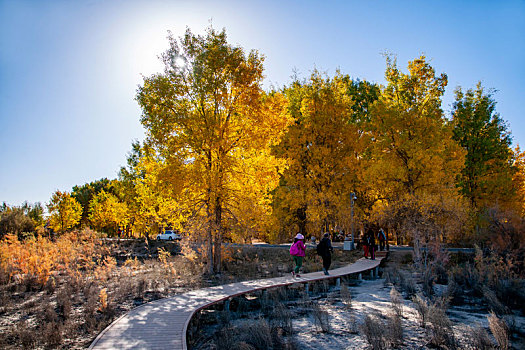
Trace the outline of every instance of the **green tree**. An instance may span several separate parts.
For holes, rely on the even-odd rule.
[[[23,208],[17,207],[9,207],[4,202],[4,206],[0,212],[0,238],[7,234],[15,234],[20,236],[23,233],[27,233],[34,232],[35,228],[35,222],[28,216]]]
[[[269,147],[277,142],[288,121],[284,112],[285,100],[277,93],[265,94],[261,87],[263,76],[263,57],[253,50],[247,56],[242,48],[228,44],[225,31],[218,32],[209,27],[205,36],[194,35],[189,29],[179,41],[170,36],[170,48],[162,55],[165,66],[164,73],[145,78],[136,98],[143,111],[141,121],[147,132],[145,146],[152,149],[151,157],[144,162],[146,168],[155,169],[158,184],[171,186],[172,200],[181,218],[189,214],[194,221],[203,223],[199,230],[204,230],[207,243],[208,267],[209,272],[218,272],[221,268],[221,245],[231,226],[245,214],[240,204],[249,201],[252,206],[269,207],[269,190],[277,184],[277,171],[282,164],[270,154]]]
[[[476,89],[469,89],[464,93],[460,87],[455,91],[456,99],[453,106],[452,119],[454,127],[454,139],[466,150],[465,164],[457,183],[465,197],[469,199],[471,203],[475,208],[479,209],[499,203],[501,205],[509,205],[515,198],[516,190],[512,179],[516,172],[513,153],[511,146],[512,139],[505,122],[495,110],[496,103],[491,93],[485,91],[479,82]]]
[[[60,232],[64,232],[78,224],[81,218],[82,212],[82,205],[68,193],[57,190],[52,196],[50,202],[47,206],[50,214],[50,227],[54,230]]]

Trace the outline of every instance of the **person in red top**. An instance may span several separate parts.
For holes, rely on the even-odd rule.
[[[304,242],[303,243],[304,237],[301,233],[298,233],[295,238],[293,243],[290,249],[290,253],[292,257],[295,264],[295,268],[292,272],[292,277],[300,277],[299,272],[303,262],[303,258],[305,257],[305,252],[306,248]]]

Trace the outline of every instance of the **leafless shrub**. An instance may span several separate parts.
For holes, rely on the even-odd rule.
[[[361,326],[361,329],[365,336],[368,342],[372,347],[373,350],[381,350],[386,349],[386,343],[384,337],[383,338],[384,332],[384,327],[382,323],[375,317],[369,316],[371,315],[366,315],[364,322]]]
[[[434,286],[434,277],[431,269],[427,268],[423,273],[423,284],[422,282],[423,291],[424,295],[430,298],[434,293],[433,284]]]
[[[30,329],[26,321],[22,321],[20,322],[19,322],[16,328],[16,336],[18,339],[20,344],[22,345],[23,349],[33,349],[36,343],[36,334],[34,330]]]
[[[147,288],[147,281],[145,276],[141,275],[137,281],[136,284],[135,288],[135,292],[136,296],[140,298],[144,298],[145,292]]]
[[[498,315],[502,315],[506,313],[507,311],[506,307],[502,304],[494,292],[486,286],[483,286],[482,290],[483,296],[485,300],[488,304],[490,310],[491,310]]]
[[[414,280],[410,274],[402,273],[400,273],[400,285],[401,289],[405,295],[406,298],[410,298],[414,296],[416,293],[416,286]]]
[[[44,309],[42,317],[41,315],[42,320],[46,323],[50,323],[57,322],[58,320],[58,316],[51,304],[47,301],[48,302],[44,302]]]
[[[396,268],[392,267],[387,267],[386,269],[385,267],[383,274],[384,282],[383,282],[385,286],[395,285],[399,285],[400,281],[399,271]]]
[[[490,314],[488,317],[489,327],[494,337],[495,338],[500,349],[505,350],[509,349],[509,336],[508,327],[504,320],[497,317],[494,312],[490,312]]]
[[[245,322],[239,326],[238,330],[240,337],[240,341],[248,344],[252,346],[256,349],[264,349],[269,348],[268,345],[272,343],[272,338],[271,334],[270,327],[267,321],[263,319],[258,319],[256,320],[251,320]]]
[[[348,328],[348,332],[351,334],[358,334],[359,332],[359,327],[355,315],[349,315],[346,321],[347,326]]]
[[[344,284],[341,284],[340,294],[342,302],[346,309],[347,309],[351,308],[352,304],[352,298],[351,294],[347,285],[343,283]]]
[[[62,328],[60,324],[56,322],[45,323],[43,330],[43,334],[42,335],[48,347],[53,348],[55,348],[61,344],[63,339],[62,334]]]
[[[419,295],[416,295],[412,300],[415,305],[416,310],[418,314],[420,326],[424,328],[426,327],[426,323],[429,310],[429,306],[427,301]]]
[[[478,325],[477,327],[469,327],[468,342],[472,349],[479,350],[490,350],[494,348],[494,345],[490,339],[486,330],[482,327]]]
[[[430,343],[437,347],[445,348],[451,350],[457,348],[456,340],[453,333],[452,324],[448,317],[446,316],[445,309],[432,305],[428,310],[428,315],[427,315],[429,326],[428,328],[431,334],[431,338]]]
[[[229,326],[231,325],[232,317],[232,315],[230,311],[226,309],[224,309],[216,314],[217,318],[217,322],[224,327]]]
[[[257,349],[253,346],[243,341],[242,341],[234,344],[230,349],[235,350],[255,350]]]
[[[47,294],[52,294],[55,292],[56,288],[56,278],[52,276],[46,281],[44,288]]]
[[[403,316],[403,302],[401,294],[399,293],[395,287],[392,287],[390,293],[391,305],[393,310],[399,319]]]
[[[64,320],[67,320],[70,316],[72,307],[71,296],[71,295],[68,288],[60,290],[57,294],[56,300],[57,302],[57,307],[58,313],[62,316]]]
[[[290,311],[282,303],[278,303],[271,312],[269,316],[270,321],[270,325],[274,328],[276,327],[281,329],[287,334],[293,334],[292,315]]]
[[[394,311],[395,312],[390,312],[387,318],[386,331],[387,329],[386,336],[386,340],[394,347],[399,346],[403,341],[403,330],[401,318],[398,313]]]
[[[331,329],[330,320],[328,312],[322,309],[317,303],[313,303],[312,306],[312,313],[316,327],[322,332],[325,333],[329,333]]]

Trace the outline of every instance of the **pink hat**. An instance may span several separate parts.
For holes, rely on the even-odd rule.
[[[300,240],[304,239],[304,236],[300,233],[298,233],[295,238],[298,239],[302,239]]]

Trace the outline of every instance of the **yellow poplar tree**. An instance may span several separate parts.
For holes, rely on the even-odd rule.
[[[50,227],[54,230],[60,232],[64,232],[78,224],[82,214],[82,206],[68,193],[57,190],[52,196],[50,202],[47,206],[50,214]]]
[[[325,77],[316,70],[307,81],[302,82],[296,81],[286,91],[289,101],[289,112],[295,122],[290,128],[280,144],[275,150],[276,154],[287,159],[288,167],[284,173],[275,198],[276,215],[281,218],[281,235],[291,235],[291,227],[295,226],[297,230],[303,233],[319,234],[321,230],[326,231],[342,224],[348,217],[350,193],[360,187],[357,176],[360,171],[359,158],[366,145],[358,123],[363,116],[366,100],[361,97],[367,95],[373,99],[368,85],[353,81],[338,72],[334,78]]]
[[[381,95],[372,108],[370,122],[367,128],[372,138],[371,149],[372,155],[367,174],[370,181],[374,181],[376,188],[381,190],[382,198],[391,199],[407,194],[414,195],[418,193],[441,193],[446,190],[455,193],[455,178],[462,169],[465,151],[452,139],[452,128],[445,118],[441,106],[441,99],[447,84],[447,74],[436,76],[434,68],[427,63],[425,57],[421,56],[408,64],[409,73],[405,74],[398,69],[395,59],[387,57],[386,77],[388,84],[382,90]]]
[[[205,36],[195,35],[188,29],[183,37],[178,40],[170,36],[170,48],[162,55],[165,66],[164,72],[144,79],[136,97],[143,111],[141,121],[146,129],[146,143],[153,151],[154,159],[160,166],[157,178],[159,182],[172,185],[173,200],[184,206],[182,213],[191,213],[191,221],[200,218],[207,242],[208,270],[211,274],[221,270],[221,245],[231,226],[237,222],[242,222],[243,208],[247,205],[257,208],[267,207],[270,195],[269,190],[277,183],[278,171],[284,164],[270,154],[269,148],[277,143],[289,120],[284,112],[286,100],[279,93],[265,94],[261,86],[263,75],[263,57],[253,50],[247,56],[242,48],[228,44],[225,31],[218,32],[212,28],[208,28]],[[270,210],[263,208],[252,212]]]
[[[89,204],[89,213],[88,217],[91,224],[95,229],[100,231],[105,230],[111,233],[115,233],[119,226],[125,226],[128,220],[127,215],[127,209],[125,204],[120,202],[116,196],[103,190],[96,194]]]
[[[445,222],[456,212],[464,212],[464,207],[455,184],[455,179],[460,173],[464,163],[464,150],[453,140],[452,125],[445,119],[441,106],[441,99],[447,84],[447,74],[436,75],[434,68],[422,56],[408,63],[408,74],[401,72],[393,58],[387,57],[386,79],[388,83],[381,91],[381,95],[371,109],[371,118],[366,128],[371,140],[369,148],[370,152],[365,168],[366,180],[376,189],[378,200],[374,209],[383,213],[388,213],[389,219],[373,212],[373,216],[381,216],[383,221],[406,234],[408,239],[415,239],[416,247],[421,237],[452,236],[458,232],[437,232],[432,225],[426,225],[429,211],[435,213],[433,222]],[[424,228],[434,231],[424,233]]]

